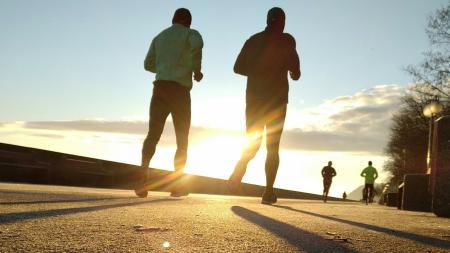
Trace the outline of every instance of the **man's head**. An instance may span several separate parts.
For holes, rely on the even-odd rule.
[[[329,161],[328,164],[328,166],[331,166],[332,165],[332,161]]]
[[[191,14],[189,10],[185,8],[180,8],[175,11],[172,21],[172,24],[176,24],[175,23],[183,25],[183,26],[190,27],[192,19],[192,18]]]
[[[372,161],[369,161],[368,164],[370,166],[372,166]]]
[[[280,8],[279,7],[275,7],[271,9],[270,9],[267,14],[267,26],[273,29],[275,29],[282,32],[284,30],[285,24],[285,15],[284,11]]]

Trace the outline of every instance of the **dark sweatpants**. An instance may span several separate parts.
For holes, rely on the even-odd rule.
[[[283,102],[271,102],[266,100],[254,98],[247,96],[246,113],[246,133],[250,141],[248,146],[244,150],[235,168],[235,173],[241,174],[245,173],[246,168],[250,160],[252,160],[255,156],[260,147],[264,133],[266,138],[266,143],[267,155],[265,164],[266,182],[266,192],[273,192],[273,185],[276,177],[279,164],[279,150],[280,140],[284,125],[287,107],[287,103]]]
[[[374,184],[368,184],[366,183],[364,188],[363,191],[363,198],[365,201],[368,196],[369,198],[369,192],[370,194],[370,195],[374,196]],[[369,191],[370,189],[370,193]]]
[[[187,158],[188,140],[189,131],[191,119],[191,102],[189,89],[173,81],[155,81],[150,106],[149,130],[146,138],[143,144],[142,153],[142,165],[147,167],[156,150],[156,146],[159,141],[164,128],[165,122],[169,114],[171,113],[175,131],[177,148],[174,159],[174,166],[175,170],[182,170],[185,166]]]

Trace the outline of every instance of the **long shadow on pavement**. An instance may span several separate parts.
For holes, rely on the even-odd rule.
[[[123,207],[140,205],[145,204],[163,202],[174,201],[178,201],[182,199],[153,199],[155,200],[142,201],[138,201],[123,203],[85,207],[75,208],[57,209],[36,211],[12,213],[0,214],[0,224],[12,223],[27,220],[33,219],[37,219],[51,217],[80,213],[98,211],[104,210],[106,209]]]
[[[95,198],[89,198],[69,199],[64,199],[48,200],[28,201],[22,201],[4,202],[0,202],[0,205],[14,205],[33,204],[44,204],[59,203],[63,203],[84,202],[88,202],[97,201],[110,200],[125,199],[129,199],[129,197],[103,197],[97,198],[93,197]]]
[[[313,216],[322,218],[355,226],[375,231],[384,233],[389,235],[403,238],[415,241],[421,243],[437,247],[446,249],[450,249],[450,242],[448,241],[426,236],[416,234],[387,228],[353,221],[328,216],[319,214],[297,209],[287,206],[277,205],[273,205],[273,207],[281,208],[296,212],[297,212]]]
[[[233,206],[231,209],[235,214],[265,229],[279,237],[285,239],[290,244],[305,252],[357,252],[343,245],[333,241],[329,241],[318,235],[311,233],[289,224],[276,220],[253,211],[239,206]]]

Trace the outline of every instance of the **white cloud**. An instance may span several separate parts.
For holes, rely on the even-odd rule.
[[[306,109],[299,114],[299,119],[306,119],[299,122],[301,128],[308,131],[317,130],[329,132],[332,131],[345,131],[347,124],[353,125],[354,123],[360,126],[375,125],[380,118],[390,118],[392,113],[399,106],[401,96],[405,93],[405,88],[397,85],[380,85],[372,88],[358,92],[352,95],[337,97],[333,99],[327,100],[322,104],[316,107]]]
[[[380,85],[351,95],[338,97],[328,100],[316,107],[306,109],[294,117],[300,119],[298,128],[285,129],[281,145],[285,149],[316,151],[363,152],[380,154],[387,140],[388,136],[391,116],[399,106],[401,97],[406,89],[397,85]],[[46,138],[61,138],[69,135],[74,131],[82,131],[94,138],[105,134],[134,135],[133,139],[142,140],[148,131],[148,122],[144,120],[95,120],[53,121],[43,121],[8,123],[0,123],[0,133],[5,134],[7,129],[15,129],[16,134],[19,129],[23,135],[31,135]],[[240,137],[245,134],[243,130],[224,129],[196,126],[192,126],[190,132],[190,143],[194,145],[214,136],[234,136]],[[159,145],[172,146],[176,144],[175,135],[172,122],[168,121]],[[120,137],[113,140],[120,141]]]
[[[372,88],[358,92],[352,95],[338,97],[326,101],[322,104],[314,108],[309,108],[303,111],[298,114],[300,129],[287,130],[285,141],[286,147],[297,149],[327,150],[342,151],[381,152],[387,140],[392,114],[396,111],[400,104],[401,98],[405,93],[405,88],[397,85],[380,85]]]

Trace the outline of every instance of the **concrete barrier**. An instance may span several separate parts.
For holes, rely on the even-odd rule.
[[[398,199],[397,193],[387,193],[386,196],[385,204],[388,206],[392,207],[396,207],[397,205],[397,197]]]
[[[430,195],[428,191],[429,175],[427,174],[406,174],[404,177],[403,190],[401,204],[401,209],[405,210],[418,211],[431,211],[431,199]]]
[[[19,158],[12,161],[8,156],[0,157],[0,181],[19,182],[76,186],[96,187],[122,189],[134,189],[137,183],[141,181],[142,175],[142,171],[139,166],[103,160],[50,151],[14,145],[8,144],[0,143],[0,151],[16,153],[17,157],[23,157],[19,154],[24,154],[33,153],[33,159],[28,161]],[[226,180],[193,175],[185,175],[183,179],[190,193],[214,194],[248,196],[261,196],[264,190],[263,186],[242,183],[241,191],[231,192],[227,189]],[[169,192],[174,186],[174,173],[170,171],[150,168],[150,181],[151,185],[150,190],[159,191],[165,191]],[[311,199],[322,200],[322,195],[300,192],[282,189],[274,189],[279,198],[307,199]],[[342,201],[342,199],[330,197],[329,200],[337,200]],[[39,170],[34,166],[39,163]]]

